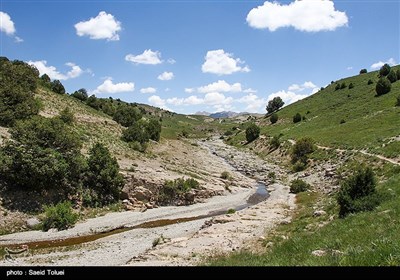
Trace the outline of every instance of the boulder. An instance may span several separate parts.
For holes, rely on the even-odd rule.
[[[140,201],[150,201],[153,195],[151,191],[146,188],[142,186],[137,186],[133,191],[131,195],[134,199],[135,198]]]
[[[35,218],[31,218],[26,221],[27,226],[29,229],[33,229],[39,225],[40,223],[39,219]]]
[[[321,257],[326,255],[326,251],[322,250],[313,250],[311,254],[318,257]]]
[[[315,212],[314,210],[313,216],[316,217],[322,216],[328,214],[323,210],[316,210]]]

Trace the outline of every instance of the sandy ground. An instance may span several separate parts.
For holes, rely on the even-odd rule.
[[[266,187],[270,192],[270,197],[265,201],[234,213],[152,228],[137,228],[79,245],[31,251],[24,256],[17,256],[14,261],[2,260],[0,265],[38,265],[81,266],[162,265],[195,265],[205,257],[218,253],[230,252],[244,248],[264,235],[277,224],[290,219],[290,213],[294,206],[294,195],[289,194],[289,188],[280,181],[283,172],[279,167],[268,164],[255,156],[224,145],[219,139],[203,143],[194,149],[196,154],[188,156],[181,148],[182,155],[195,170],[202,170],[205,179],[211,176],[212,180],[203,180],[210,185],[215,182],[218,189],[224,189],[224,195],[212,197],[204,202],[189,206],[173,207],[162,207],[141,212],[132,212],[112,213],[77,224],[73,229],[57,232],[48,232],[32,231],[0,236],[0,245],[13,244],[21,244],[31,241],[64,239],[70,237],[87,235],[122,227],[131,227],[145,222],[186,217],[197,217],[216,210],[226,210],[244,204],[249,196],[255,192],[257,181],[265,181],[268,172],[274,171],[279,175],[277,182]],[[219,174],[225,170],[229,170],[234,178],[231,193],[225,190]],[[153,177],[172,167],[164,162],[171,150],[165,149],[161,163]],[[156,161],[150,161],[141,168],[153,172],[151,166]],[[153,248],[153,241],[160,238],[164,241]],[[175,167],[180,165],[171,164],[172,160],[168,163]],[[176,141],[170,145],[177,145]],[[183,160],[175,156],[176,160]]]

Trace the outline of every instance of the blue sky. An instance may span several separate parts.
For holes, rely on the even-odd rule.
[[[31,63],[54,79],[59,79],[70,93],[82,87],[99,97],[114,97],[130,102],[145,103],[185,114],[201,111],[215,112],[225,110],[265,113],[265,104],[275,96],[281,96],[287,104],[310,95],[333,80],[358,74],[360,69],[365,68],[371,71],[379,68],[383,63],[398,64],[400,60],[400,1],[344,1],[313,0],[293,1],[160,1],[44,1],[2,0],[0,8],[1,55]]]

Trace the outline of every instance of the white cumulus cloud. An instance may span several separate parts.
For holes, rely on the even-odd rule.
[[[277,92],[273,93],[269,95],[267,101],[269,101],[276,97],[280,97],[285,103],[285,106],[290,104],[307,97],[317,92],[319,89],[315,84],[310,81],[307,81],[300,85],[298,84],[293,84],[289,86],[287,90],[281,90]]]
[[[136,64],[147,64],[152,65],[161,64],[162,62],[161,57],[161,53],[158,51],[152,51],[151,49],[147,49],[141,54],[137,55],[129,54],[125,56],[125,60],[128,61],[132,62]]]
[[[372,70],[376,70],[381,68],[384,64],[388,64],[388,65],[392,66],[396,64],[396,61],[392,58],[388,59],[389,60],[382,62],[384,61],[380,61],[375,63],[370,66],[371,71]]]
[[[112,14],[108,14],[104,11],[101,11],[95,18],[91,18],[86,21],[81,21],[74,25],[76,32],[78,36],[89,36],[90,39],[106,39],[109,41],[116,41],[120,39],[118,33],[121,29],[121,22],[115,19]]]
[[[196,90],[193,88],[186,88],[184,89],[185,93],[192,93]]]
[[[238,58],[234,58],[232,53],[227,53],[222,49],[218,50],[214,50],[208,51],[205,57],[205,61],[202,67],[202,72],[207,73],[211,73],[219,75],[226,75],[231,74],[237,72],[249,72],[250,68],[247,66],[242,67],[241,65],[245,63]]]
[[[134,90],[134,83],[132,82],[126,82],[118,83],[114,84],[111,78],[107,78],[106,80],[93,91],[92,90],[92,94],[100,94],[107,93],[111,94],[125,92],[133,92]]]
[[[0,11],[0,30],[1,32],[5,32],[8,35],[14,35],[14,34],[16,31],[14,24],[14,22],[12,21],[10,16],[6,13]]]
[[[218,81],[208,85],[201,87],[200,87],[197,89],[199,93],[218,92],[241,92],[242,90],[241,84],[239,83],[235,83],[231,85],[225,81],[223,80],[218,80]]]
[[[148,88],[141,88],[140,91],[141,93],[148,94],[152,94],[156,93],[157,89],[156,91],[156,88],[150,87],[146,87]]]
[[[156,95],[153,95],[148,98],[148,102],[153,105],[160,108],[171,111],[173,111],[167,107],[166,104],[166,100]]]
[[[39,71],[40,75],[46,74],[52,79],[63,80],[67,80],[71,78],[75,78],[80,76],[81,74],[85,72],[79,66],[74,63],[70,62],[69,62],[64,65],[71,67],[71,70],[69,71],[65,74],[61,73],[53,66],[47,66],[47,62],[46,60],[42,60],[40,61],[28,61],[27,63],[36,67]]]
[[[174,74],[171,72],[164,72],[157,77],[160,80],[165,81],[170,80],[174,78]]]
[[[259,112],[265,110],[266,105],[267,103],[266,99],[262,98],[260,98],[252,92],[250,92],[250,93],[236,100],[235,101],[239,103],[242,103],[246,105],[245,110],[247,112],[254,113]]]
[[[347,26],[348,22],[348,18],[345,12],[339,11],[335,9],[333,1],[325,0],[297,0],[287,5],[282,5],[277,2],[271,2],[267,1],[261,6],[252,9],[247,16],[247,22],[251,27],[259,29],[267,29],[272,32],[284,27],[292,27],[298,30],[307,32],[332,31],[339,27]]]

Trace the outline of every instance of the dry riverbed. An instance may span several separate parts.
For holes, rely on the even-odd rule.
[[[89,242],[61,247],[32,250],[11,260],[1,260],[0,265],[56,265],[65,266],[72,265],[79,266],[164,265],[194,265],[202,260],[204,256],[235,251],[246,247],[263,237],[268,231],[281,222],[290,220],[290,214],[294,206],[294,195],[289,194],[289,187],[284,185],[281,180],[287,175],[279,167],[267,163],[254,155],[228,146],[217,138],[188,147],[187,151],[180,149],[182,153],[181,158],[174,147],[180,142],[168,142],[169,147],[159,147],[162,157],[139,166],[142,175],[162,179],[173,176],[167,171],[173,168],[180,169],[182,159],[187,159],[187,166],[192,167],[192,172],[200,173],[206,186],[211,189],[220,191],[221,195],[206,199],[201,203],[188,206],[173,206],[150,209],[144,212],[127,211],[118,213],[111,213],[79,223],[72,229],[56,232],[48,232],[32,231],[0,236],[0,246],[11,244],[24,244],[35,241],[68,239],[79,236],[87,236],[119,228],[126,228],[115,233]],[[230,209],[245,205],[248,199],[256,192],[257,186],[260,182],[264,183],[271,196],[266,200],[231,214],[220,214]],[[233,178],[228,189],[219,177],[222,171],[229,171]],[[268,177],[269,172],[275,172],[277,179],[273,184]],[[216,210],[220,215],[212,216]],[[171,164],[175,159],[179,164]],[[151,167],[158,164],[157,168]],[[192,153],[188,154],[192,148]]]

